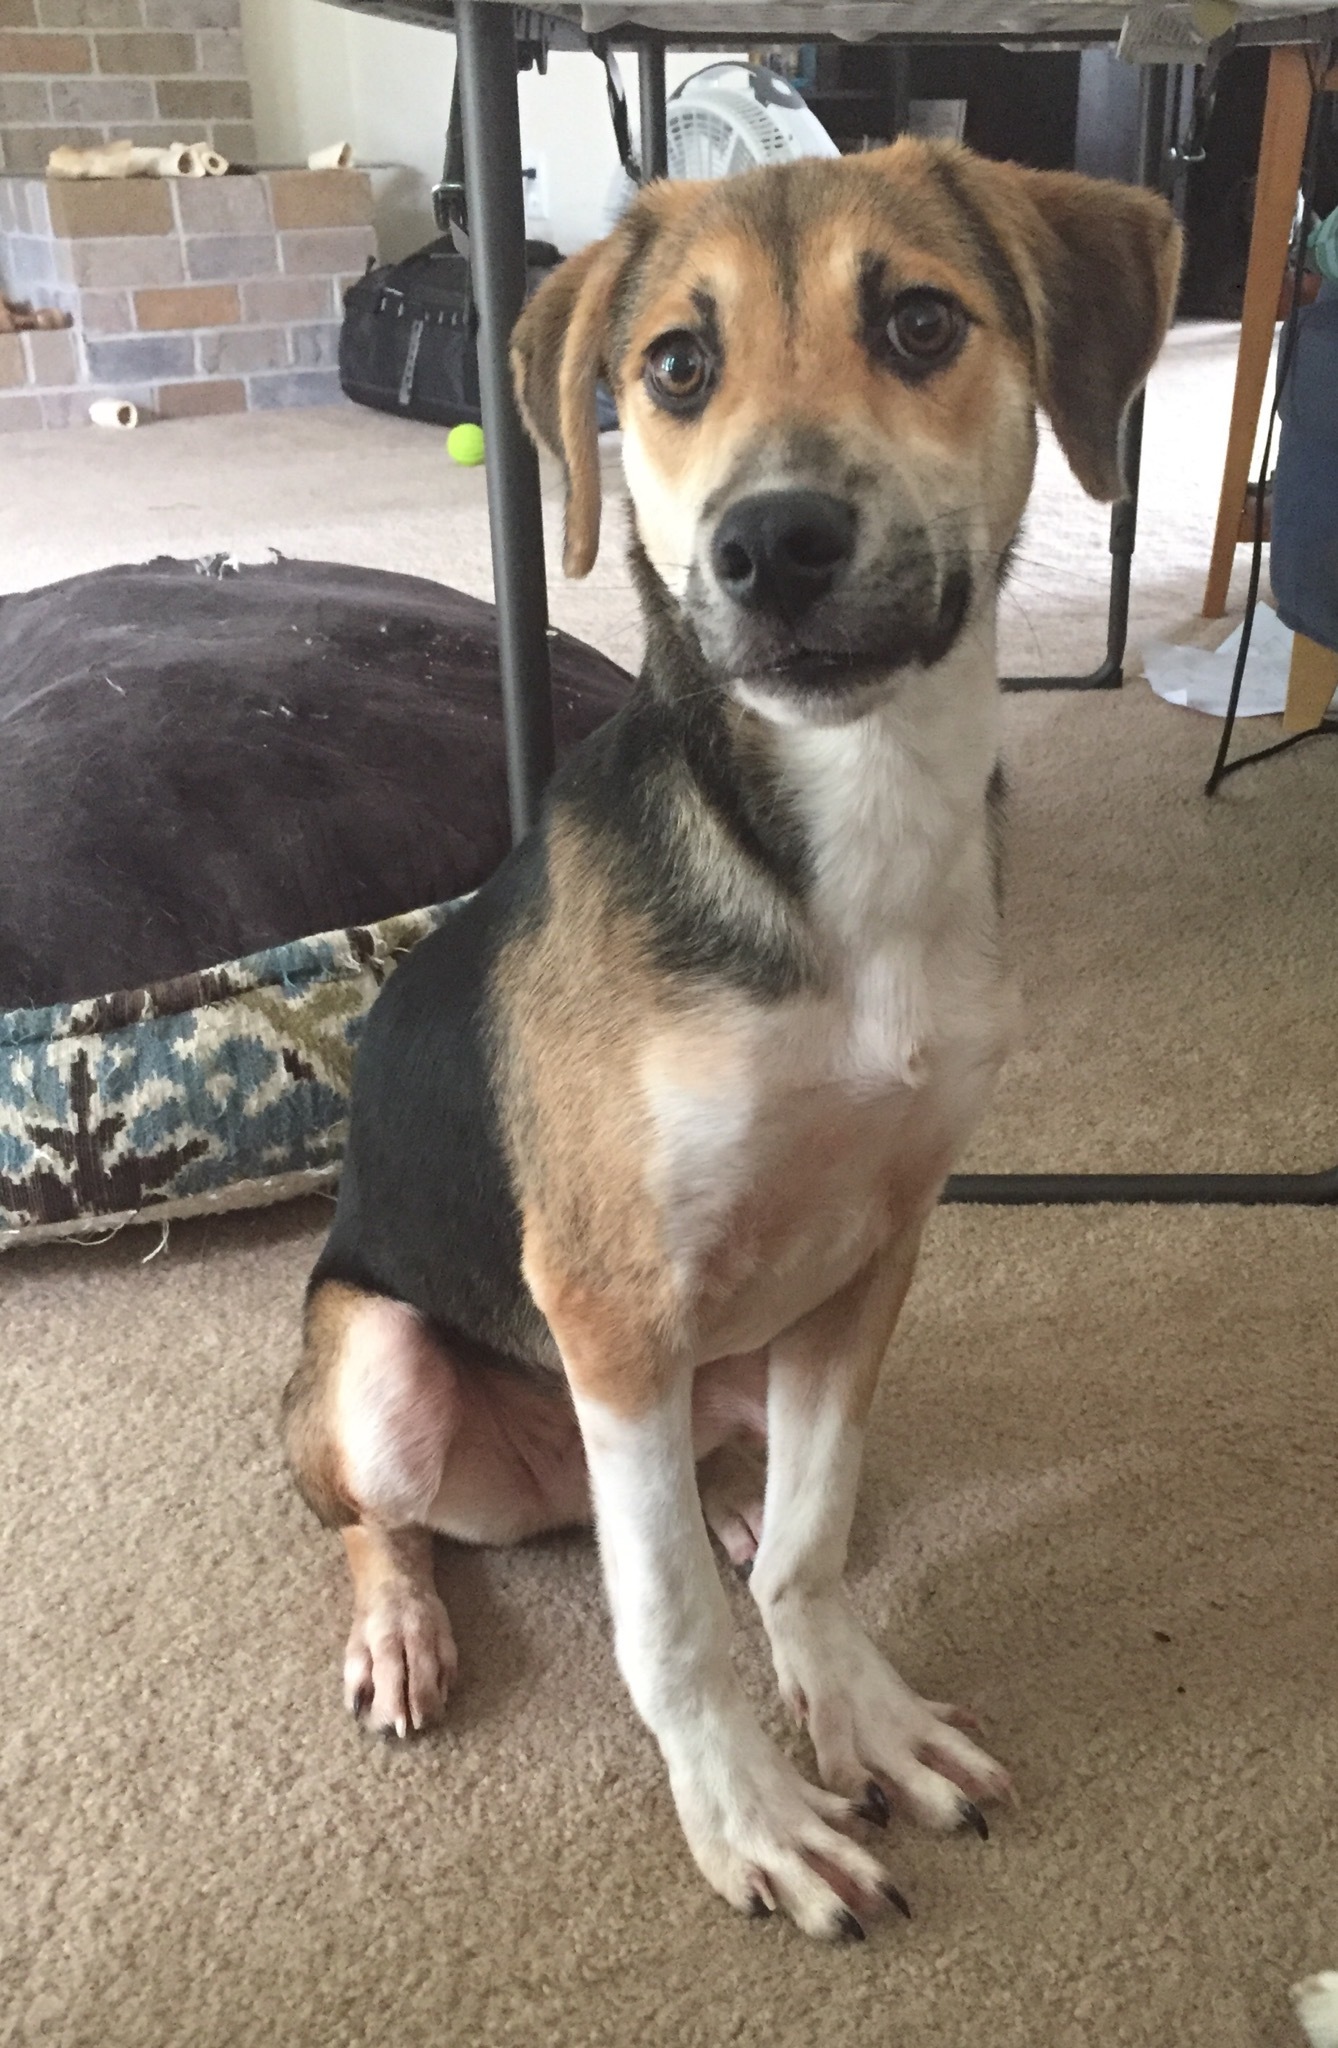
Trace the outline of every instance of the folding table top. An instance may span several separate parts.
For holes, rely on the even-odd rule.
[[[1028,0],[549,0],[541,7],[517,8],[517,14],[551,26],[557,45],[593,33],[622,32],[632,37],[648,28],[679,45],[740,44],[770,40],[1050,40],[1073,43],[1111,41],[1120,35],[1127,19],[1148,38],[1154,29],[1158,51],[1178,47],[1186,62],[1202,55],[1208,46],[1195,15],[1211,15],[1214,33],[1232,29],[1239,41],[1252,43],[1319,42],[1338,35],[1338,5],[1301,10],[1294,0],[1211,0],[1211,7],[1196,8],[1184,0]],[[356,11],[450,30],[454,26],[453,0],[334,0]]]

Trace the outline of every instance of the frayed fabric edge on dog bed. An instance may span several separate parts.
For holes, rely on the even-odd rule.
[[[0,1014],[0,1249],[117,1229],[124,1225],[275,1202],[331,1185],[342,1159],[353,1060],[363,1021],[381,985],[401,958],[448,917],[461,898],[369,924],[317,935],[149,987],[66,1004]]]

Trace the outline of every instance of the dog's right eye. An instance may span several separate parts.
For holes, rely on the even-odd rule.
[[[960,306],[947,295],[934,290],[912,289],[900,295],[893,305],[885,331],[890,360],[912,372],[923,373],[944,365],[958,352],[968,323]]]
[[[644,378],[649,393],[657,404],[669,411],[690,411],[706,394],[711,380],[713,365],[707,350],[696,335],[685,330],[666,334],[653,343],[646,356]]]

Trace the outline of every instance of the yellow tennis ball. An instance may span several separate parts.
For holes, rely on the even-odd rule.
[[[452,459],[458,464],[464,466],[479,466],[485,460],[484,439],[481,427],[468,423],[459,423],[450,430],[447,437],[447,450]]]

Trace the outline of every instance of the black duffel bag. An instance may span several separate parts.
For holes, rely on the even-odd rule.
[[[340,383],[348,398],[382,410],[443,425],[482,424],[477,351],[477,313],[471,286],[461,110],[457,76],[452,94],[442,181],[433,190],[437,223],[449,232],[398,263],[372,268],[346,291],[339,354]],[[632,183],[640,183],[641,173],[632,155],[625,95],[611,49],[602,43],[598,49],[606,70],[608,97],[620,160]],[[533,293],[562,258],[555,245],[531,240],[526,244],[527,293]],[[600,430],[617,427],[617,413],[609,393],[601,385],[597,399]]]
[[[477,313],[471,287],[469,264],[448,233],[398,263],[373,268],[346,291],[339,354],[340,383],[346,395],[361,404],[444,425],[481,424],[477,351]],[[556,248],[544,242],[527,243],[528,288],[534,291],[561,258]]]

